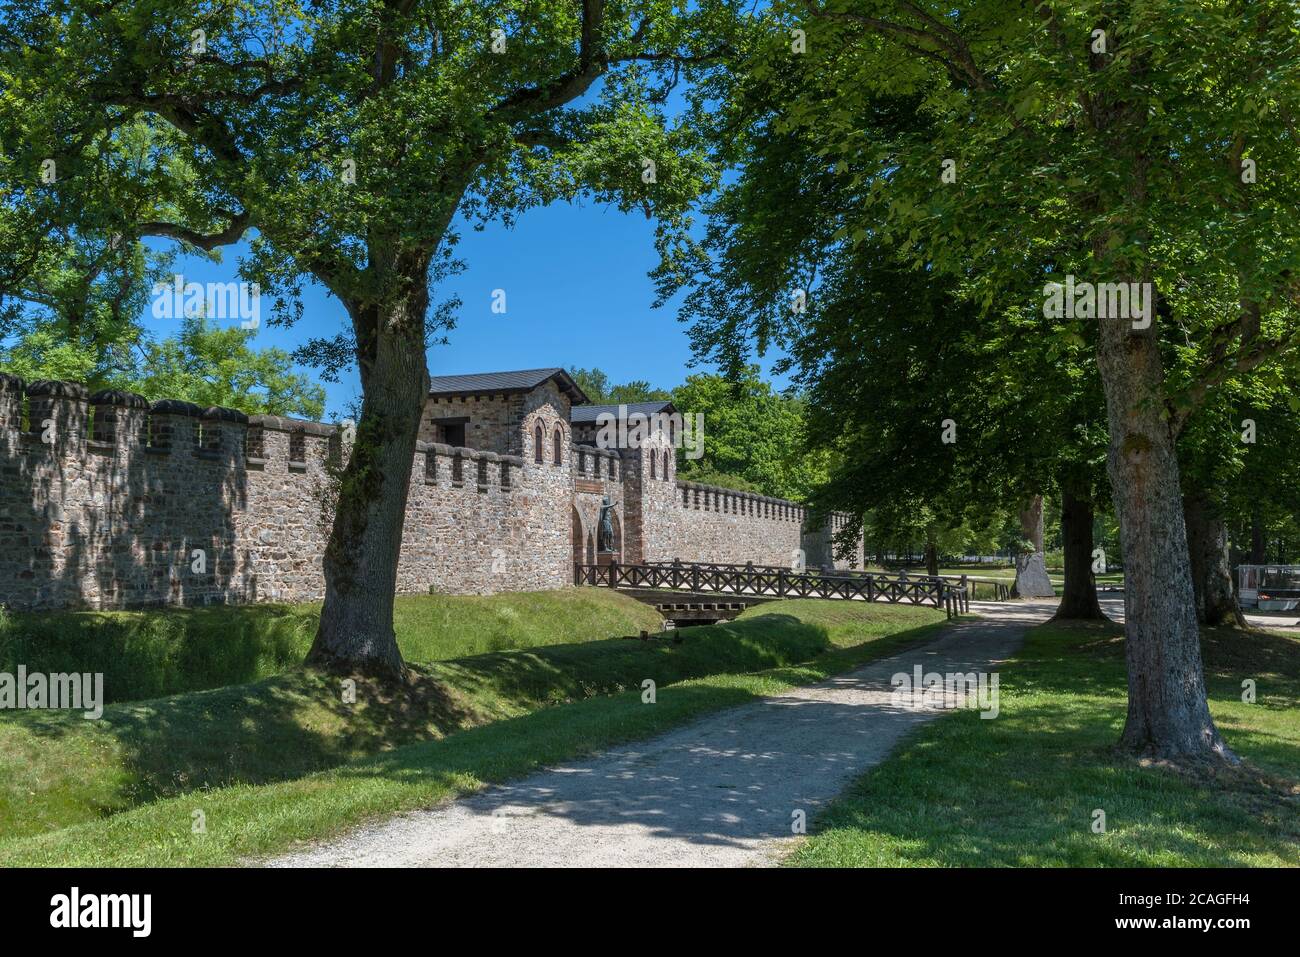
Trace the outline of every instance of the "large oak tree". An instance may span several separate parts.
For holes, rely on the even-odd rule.
[[[581,195],[659,217],[663,236],[682,224],[675,218],[710,176],[683,130],[668,123],[663,105],[674,84],[730,55],[741,23],[728,0],[706,0],[683,12],[667,0],[345,0],[337,2],[153,0],[8,0],[0,4],[0,66],[8,87],[0,101],[0,133],[5,139],[4,204],[32,228],[53,228],[93,212],[98,235],[161,236],[204,250],[251,237],[252,251],[240,271],[276,298],[276,321],[292,321],[303,281],[320,283],[345,306],[351,325],[339,338],[317,337],[311,351],[330,367],[356,362],[362,389],[361,412],[324,561],[326,596],[310,663],[395,674],[405,671],[392,626],[393,593],[418,422],[428,390],[427,338],[447,314],[431,306],[430,285],[450,269],[457,222],[504,220],[531,206]],[[116,135],[144,123],[155,139],[154,162],[143,166],[107,163]],[[41,180],[44,160],[55,160],[57,181]]]

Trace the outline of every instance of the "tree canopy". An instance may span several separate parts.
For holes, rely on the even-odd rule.
[[[756,90],[771,107],[756,114],[778,134],[805,134],[821,163],[775,192],[791,208],[782,222],[816,217],[815,191],[830,182],[844,202],[837,222],[793,231],[785,252],[791,263],[808,263],[807,236],[850,244],[877,241],[898,263],[948,278],[988,331],[1036,314],[1036,325],[1021,332],[1046,353],[1064,343],[1084,343],[1095,355],[1106,406],[1108,478],[1124,541],[1130,708],[1123,741],[1134,750],[1182,759],[1231,758],[1206,708],[1176,448],[1177,435],[1216,390],[1268,364],[1291,359],[1296,343],[1299,172],[1300,54],[1295,6],[1284,2],[1084,5],[1051,0],[1020,7],[990,0],[952,7],[925,2],[779,0],[766,10],[770,28],[763,49],[748,61],[739,85],[727,75],[695,101],[723,156],[737,156],[756,110],[745,94]],[[781,331],[792,298],[816,294],[809,283],[782,288],[791,270],[781,270],[759,289],[767,294],[743,309],[760,344]],[[669,288],[702,266],[698,248],[686,243],[666,259],[660,275]],[[904,124],[891,122],[898,103],[917,115]],[[1068,288],[1070,308],[1054,309]]]
[[[5,162],[0,170],[7,235],[75,231],[133,241],[154,235],[209,250],[250,237],[251,254],[240,263],[241,276],[271,298],[270,323],[296,321],[304,283],[319,283],[345,306],[351,323],[339,336],[316,336],[304,354],[330,372],[355,361],[363,388],[360,415],[324,559],[326,593],[312,664],[406,675],[392,628],[392,601],[411,463],[428,383],[426,352],[431,336],[450,321],[450,306],[433,301],[431,287],[453,270],[457,224],[506,221],[537,205],[581,196],[658,217],[662,241],[687,228],[685,209],[713,175],[690,126],[670,121],[664,103],[674,86],[712,68],[746,44],[744,20],[731,0],[707,0],[681,9],[666,0],[493,0],[351,0],[321,7],[280,0],[254,4],[143,0],[106,5],[88,0],[8,0],[0,6],[0,116]],[[142,159],[120,142],[142,128],[150,146]]]

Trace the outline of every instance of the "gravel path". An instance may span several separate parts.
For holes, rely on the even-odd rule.
[[[906,710],[891,705],[891,676],[920,664],[925,672],[963,673],[993,670],[1017,649],[1027,628],[1051,616],[1054,600],[1005,604],[971,603],[981,619],[949,625],[935,641],[821,683],[708,716],[675,731],[562,765],[436,808],[405,814],[355,831],[339,839],[264,863],[274,866],[736,866],[772,863],[791,848],[793,812],[803,810],[809,820],[859,774],[881,761],[904,734],[941,712]]]

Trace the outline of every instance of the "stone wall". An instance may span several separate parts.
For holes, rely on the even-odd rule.
[[[625,562],[665,561],[678,557],[673,550],[681,530],[675,498],[675,454],[668,437],[661,432],[655,432],[639,443],[641,447],[624,451],[625,475],[625,491],[628,513],[630,517]]]
[[[517,394],[501,395],[449,396],[432,397],[428,400],[418,436],[420,440],[432,443],[445,443],[446,438],[435,419],[465,419],[465,446],[499,454],[521,456],[523,452],[522,438],[517,425],[523,413],[525,396]]]
[[[14,377],[0,376],[0,602],[17,610],[316,600],[325,592],[320,559],[329,531],[330,459],[342,463],[342,439],[333,426],[274,417],[253,417],[171,401],[152,403],[126,393],[88,393],[72,383],[35,383],[27,389]],[[572,491],[567,460],[558,465],[421,442],[417,453],[398,579],[399,592],[491,592],[562,587],[572,582],[569,527]],[[534,411],[555,423],[568,402],[538,390]]]
[[[790,568],[795,566],[800,555],[805,508],[789,501],[688,482],[675,482],[674,487],[674,508],[669,519],[671,534],[665,535],[669,553],[661,557],[689,562],[749,563]]]
[[[25,383],[0,373],[0,604],[19,610],[315,600],[324,596],[321,556],[328,538],[334,477],[349,452],[334,425],[199,407],[169,399],[153,403],[122,391],[88,394],[84,386],[61,382]],[[478,450],[422,440],[417,444],[397,582],[398,592],[490,593],[565,587],[573,582],[573,562],[593,559],[601,504],[606,497],[614,507],[615,559],[622,562],[686,560],[792,566],[801,545],[811,551],[808,567],[821,565],[834,524],[804,535],[804,509],[790,502],[677,481],[670,437],[657,433],[635,450],[604,450],[573,444],[569,399],[550,381],[524,395],[472,397],[466,402],[432,403],[425,419],[466,414],[483,429],[466,431],[493,447]]]

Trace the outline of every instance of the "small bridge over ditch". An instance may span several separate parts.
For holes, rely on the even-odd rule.
[[[714,621],[732,618],[747,605],[784,598],[813,598],[908,603],[944,609],[949,619],[969,609],[971,582],[964,576],[899,576],[855,571],[801,571],[783,567],[674,561],[636,564],[575,564],[575,584],[617,589],[656,607],[666,619],[684,622]],[[1005,583],[994,582],[997,599],[1007,598]]]

